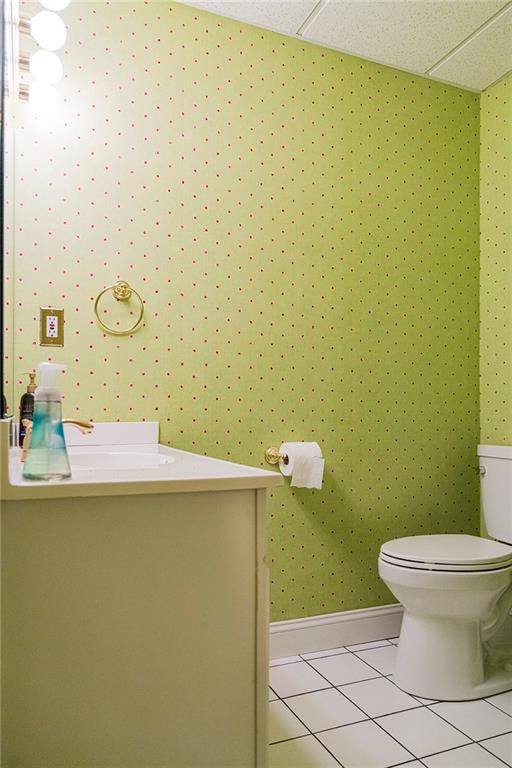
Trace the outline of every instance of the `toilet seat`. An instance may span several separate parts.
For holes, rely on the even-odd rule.
[[[433,571],[458,572],[476,572],[501,570],[512,567],[512,547],[495,541],[474,536],[459,534],[434,534],[432,535],[406,537],[389,541],[383,544],[380,551],[380,557],[384,562],[404,568]]]

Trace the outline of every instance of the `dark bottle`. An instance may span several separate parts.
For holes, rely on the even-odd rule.
[[[36,387],[35,379],[36,373],[29,373],[30,381],[26,393],[23,394],[20,401],[19,435],[19,445],[22,446],[26,431],[23,425],[23,419],[33,420],[34,402],[34,394]]]

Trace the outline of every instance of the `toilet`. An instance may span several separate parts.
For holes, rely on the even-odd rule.
[[[479,445],[478,450],[480,468],[482,509],[488,534],[495,540],[460,534],[437,534],[405,537],[386,542],[381,547],[378,564],[380,576],[405,609],[393,681],[406,692],[430,699],[445,700],[469,700],[485,697],[512,689],[512,447]]]

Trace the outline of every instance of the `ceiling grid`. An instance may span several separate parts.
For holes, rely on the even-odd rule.
[[[261,27],[306,40],[313,43],[470,90],[482,91],[512,70],[512,0],[199,0],[187,0],[186,4]]]

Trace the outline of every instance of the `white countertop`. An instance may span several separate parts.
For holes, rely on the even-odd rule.
[[[264,470],[172,448],[158,443],[158,426],[154,423],[134,424],[98,424],[90,437],[66,430],[72,473],[71,479],[56,481],[27,481],[22,478],[22,464],[20,460],[20,449],[8,449],[8,421],[0,421],[1,458],[0,467],[0,499],[12,500],[97,496],[156,494],[268,488],[283,485],[283,478],[279,472]],[[106,457],[111,467],[102,466],[101,456]],[[142,438],[145,442],[128,442]]]

